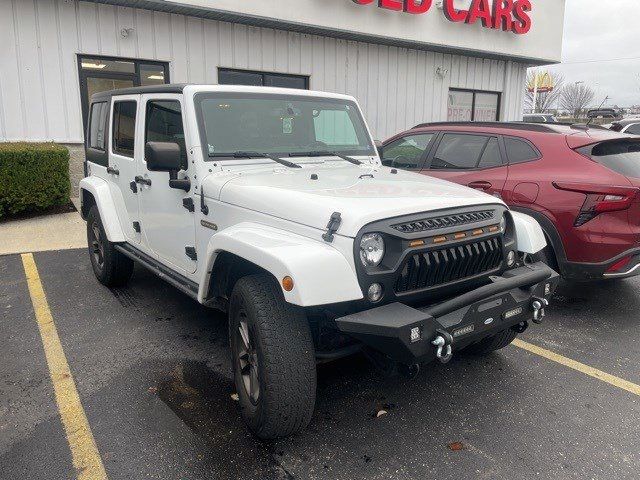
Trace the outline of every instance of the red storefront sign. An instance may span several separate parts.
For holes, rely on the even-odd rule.
[[[493,6],[489,0],[472,0],[469,10],[455,9],[454,0],[443,0],[443,11],[445,16],[449,21],[473,24],[480,21],[483,27],[499,30],[508,31],[518,34],[526,34],[531,29],[532,23],[529,13],[532,9],[531,0],[494,0]],[[433,0],[376,0],[351,0],[356,4],[367,5],[377,2],[378,7],[390,10],[401,11],[412,14],[423,14],[428,12],[433,4]]]

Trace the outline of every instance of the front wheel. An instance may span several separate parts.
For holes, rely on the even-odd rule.
[[[302,309],[287,303],[277,282],[268,273],[242,277],[236,284],[231,295],[229,313],[229,334],[235,384],[243,418],[251,431],[260,439],[269,440],[288,436],[299,432],[306,427],[311,419],[315,405],[316,377],[315,356],[312,338],[306,317]]]
[[[477,343],[471,345],[465,349],[468,352],[475,355],[483,356],[506,347],[514,341],[518,334],[517,332],[509,328],[486,338]]]

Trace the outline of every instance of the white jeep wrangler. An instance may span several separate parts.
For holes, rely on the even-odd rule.
[[[96,277],[106,286],[122,286],[130,279],[136,261],[200,303],[227,312],[234,377],[243,417],[253,433],[264,440],[294,434],[308,425],[315,406],[316,364],[362,351],[384,369],[416,373],[419,365],[438,359],[444,363],[463,348],[483,355],[506,346],[533,321],[539,323],[559,278],[546,264],[531,260],[546,244],[540,226],[531,218],[508,210],[502,200],[455,184],[382,166],[357,102],[350,96],[298,90],[225,86],[167,85],[105,92],[92,96],[86,139],[86,177],[81,182],[82,215],[87,221],[89,254]]]

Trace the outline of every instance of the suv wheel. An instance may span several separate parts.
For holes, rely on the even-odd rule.
[[[493,352],[501,349],[511,344],[518,334],[517,332],[509,328],[510,329],[503,330],[494,335],[488,337],[477,343],[471,345],[465,349],[469,353],[482,356],[487,355]]]
[[[269,440],[294,434],[305,428],[312,416],[315,403],[316,377],[315,356],[312,338],[306,317],[302,309],[286,302],[280,288],[271,275],[259,274],[241,278],[236,284],[231,295],[229,313],[229,334],[235,385],[243,418],[251,431],[260,439]]]
[[[135,262],[114,248],[114,244],[107,239],[97,207],[93,205],[90,210],[87,217],[87,235],[89,254],[94,273],[97,279],[103,284],[108,287],[113,287],[122,286],[126,284],[132,275]]]

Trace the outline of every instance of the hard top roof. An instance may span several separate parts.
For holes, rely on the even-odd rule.
[[[352,96],[340,94],[309,90],[296,89],[273,87],[229,85],[203,84],[164,84],[162,85],[146,86],[121,89],[100,92],[93,95],[91,99],[92,102],[109,100],[114,96],[147,94],[164,93],[184,93],[187,89],[190,93],[209,92],[247,93],[297,96],[320,97],[345,100],[356,101]]]

